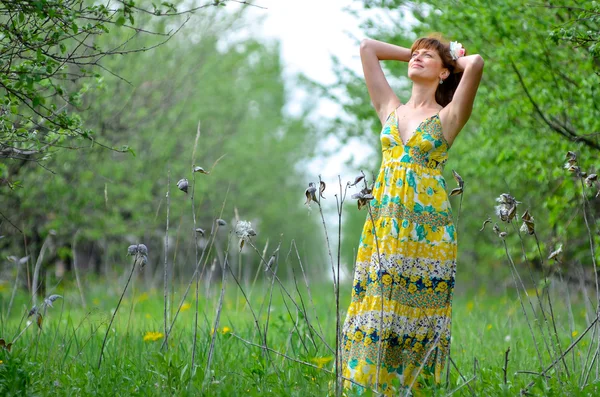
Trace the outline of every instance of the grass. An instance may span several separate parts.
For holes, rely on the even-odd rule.
[[[54,293],[62,294],[65,299],[54,301],[54,308],[48,308],[40,330],[34,322],[13,345],[10,352],[0,347],[0,395],[112,395],[301,396],[325,396],[334,376],[318,368],[333,370],[334,356],[317,337],[310,342],[311,331],[303,316],[279,287],[274,287],[271,307],[267,314],[270,284],[257,285],[252,295],[252,304],[264,333],[266,328],[269,352],[244,342],[241,338],[261,346],[261,341],[246,303],[231,281],[227,286],[219,327],[212,330],[221,286],[214,284],[210,290],[205,290],[200,302],[196,359],[193,367],[191,362],[195,303],[189,298],[170,336],[168,349],[161,350],[163,326],[163,298],[160,290],[143,291],[135,287],[125,296],[108,336],[102,365],[98,370],[98,360],[104,335],[122,288],[114,283],[99,284],[85,293],[91,307],[84,311],[76,286],[59,285]],[[600,385],[592,383],[582,390],[578,386],[580,371],[592,336],[591,331],[566,358],[567,366],[580,369],[567,378],[563,371],[560,382],[555,375],[545,384],[539,376],[516,371],[541,372],[540,366],[519,301],[511,289],[500,295],[491,296],[483,289],[456,294],[453,305],[452,356],[464,379],[453,368],[448,387],[424,388],[423,395],[446,395],[459,388],[453,395],[470,395],[469,386],[476,395],[515,396],[532,380],[538,379],[529,392],[534,395],[562,395],[585,396],[598,395]],[[555,299],[555,311],[561,346],[564,350],[586,327],[588,321],[582,299],[572,296],[574,327],[572,332],[563,300]],[[335,306],[331,285],[312,285],[311,289],[316,310],[328,345],[335,346]],[[19,295],[10,318],[5,317],[11,289],[0,292],[0,305],[3,310],[0,336],[9,342],[25,327],[30,304],[27,296]],[[216,336],[210,372],[205,380],[205,366],[213,332]],[[318,330],[310,301],[301,288],[310,323]],[[341,286],[341,300],[344,309],[349,302],[350,285]],[[506,350],[510,347],[506,384],[503,372]],[[313,367],[277,355],[275,351],[309,364]],[[548,354],[544,354],[544,366],[552,361]]]

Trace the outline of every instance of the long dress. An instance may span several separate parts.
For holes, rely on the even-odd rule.
[[[373,197],[358,247],[351,302],[343,328],[342,343],[342,376],[353,381],[344,380],[344,387],[352,389],[359,394],[365,389],[359,385],[375,388],[387,395],[397,395],[396,391],[419,385],[417,380],[440,383],[450,344],[451,306],[455,277],[457,248],[456,234],[442,170],[448,158],[449,145],[443,136],[438,113],[424,120],[404,144],[399,134],[396,110],[387,117],[380,136],[383,151],[381,168],[373,188]]]

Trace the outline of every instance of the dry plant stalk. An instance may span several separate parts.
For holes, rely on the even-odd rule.
[[[128,278],[125,286],[109,323],[103,341],[99,357],[98,365],[98,369],[100,369],[102,362],[103,354],[106,343],[112,324],[120,306],[131,280],[135,270],[138,260],[145,264],[144,260],[147,260],[147,250],[146,246],[142,244],[138,244],[137,246],[130,246],[128,251],[128,255],[134,253],[135,255],[131,271]],[[132,247],[136,247],[134,252]]]

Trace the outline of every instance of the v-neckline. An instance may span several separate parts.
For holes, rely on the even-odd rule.
[[[416,134],[424,123],[433,118],[439,115],[439,111],[433,115],[426,118],[422,121],[420,123],[412,133],[409,138],[405,141],[403,139],[400,133],[398,121],[397,108],[393,111],[394,114],[396,129],[398,133],[398,136],[400,140],[403,145],[404,146],[409,145],[408,144]]]

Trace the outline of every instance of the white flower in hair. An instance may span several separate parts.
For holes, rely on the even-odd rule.
[[[450,53],[452,57],[453,60],[457,60],[459,58],[464,56],[465,54],[465,49],[463,48],[461,43],[455,41],[451,41],[453,42],[450,42]]]

